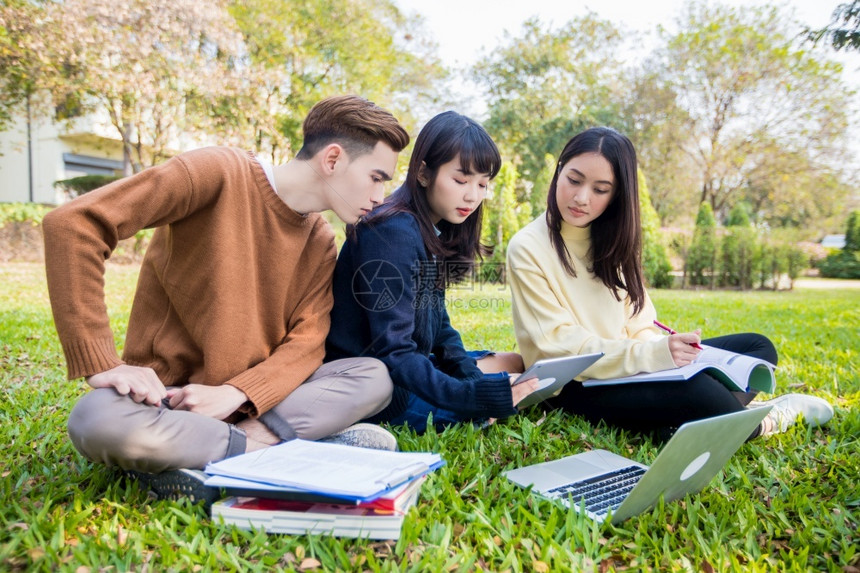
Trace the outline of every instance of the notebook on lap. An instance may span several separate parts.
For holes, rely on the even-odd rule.
[[[538,389],[516,404],[520,410],[545,400],[553,395],[582,372],[603,356],[603,352],[590,354],[544,359],[536,362],[517,378],[514,385],[531,378],[538,377],[539,381]]]
[[[759,407],[738,412],[691,422],[682,425],[665,445],[650,467],[604,450],[595,450],[504,472],[504,476],[522,487],[532,487],[532,492],[578,510],[583,502],[586,516],[604,522],[611,511],[611,523],[617,523],[653,507],[662,496],[667,502],[701,490],[708,484],[766,416],[771,407]]]

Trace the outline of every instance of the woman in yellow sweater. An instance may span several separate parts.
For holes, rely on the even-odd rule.
[[[517,339],[526,367],[542,358],[599,352],[606,355],[583,373],[580,379],[605,379],[684,366],[696,358],[700,343],[752,356],[777,364],[777,353],[769,339],[759,334],[737,334],[702,340],[699,331],[664,336],[653,324],[657,314],[644,286],[641,264],[641,239],[636,154],[630,139],[614,130],[600,126],[574,136],[563,149],[548,193],[547,212],[514,235],[507,250],[508,277],[513,294],[513,316]],[[688,421],[742,410],[752,395],[734,393],[705,372],[686,381],[642,383],[584,388],[581,384],[569,384],[549,403],[594,422],[601,421],[636,431],[671,430]],[[834,412],[826,401],[809,395],[789,394],[766,402],[775,406],[752,437],[785,431],[800,414],[811,426],[827,422]]]

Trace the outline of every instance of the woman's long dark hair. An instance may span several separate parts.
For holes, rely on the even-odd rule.
[[[643,308],[645,297],[643,274],[641,264],[641,232],[636,153],[633,145],[627,137],[610,128],[596,126],[573,137],[565,146],[559,158],[556,171],[549,189],[546,217],[551,243],[566,271],[573,277],[576,273],[561,235],[561,229],[563,220],[557,200],[557,185],[562,169],[572,158],[587,153],[598,153],[611,164],[615,181],[614,193],[610,203],[604,212],[591,223],[591,271],[620,301],[619,288],[626,291],[636,314]]]
[[[422,238],[428,254],[435,256],[437,263],[445,265],[440,277],[442,286],[457,282],[468,276],[476,258],[490,254],[493,249],[480,243],[483,201],[462,224],[451,224],[443,219],[437,224],[440,234],[436,234],[432,221],[432,214],[427,198],[428,189],[435,183],[439,167],[459,156],[460,166],[465,173],[488,174],[492,180],[501,168],[501,156],[494,142],[484,128],[474,120],[452,111],[447,111],[435,116],[423,127],[416,140],[410,161],[405,182],[365,219],[369,224],[403,211],[413,214],[418,222]],[[421,185],[417,178],[423,162],[426,185]]]

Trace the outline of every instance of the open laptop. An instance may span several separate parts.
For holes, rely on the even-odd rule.
[[[514,381],[514,385],[534,377],[539,378],[539,384],[537,390],[527,396],[516,405],[520,410],[545,400],[553,395],[569,382],[602,357],[604,353],[599,353],[544,359],[536,362],[523,373]]]
[[[661,496],[668,502],[704,488],[746,440],[770,410],[771,406],[763,406],[683,424],[665,445],[650,467],[604,450],[595,450],[504,472],[508,479],[523,487],[532,487],[532,492],[580,511],[583,504],[586,516],[601,522],[606,521],[611,511],[611,523],[617,523],[643,512],[657,503]]]

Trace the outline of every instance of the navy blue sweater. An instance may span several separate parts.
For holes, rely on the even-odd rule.
[[[334,304],[331,314],[331,329],[326,342],[326,361],[349,357],[366,356],[378,358],[387,365],[395,387],[391,405],[371,419],[376,422],[389,420],[406,410],[410,392],[438,407],[456,412],[466,418],[502,418],[515,413],[508,374],[483,374],[464,349],[459,333],[451,326],[444,299],[444,290],[436,284],[436,266],[433,258],[428,256],[416,221],[410,213],[399,213],[379,221],[359,224],[341,248],[334,274]],[[429,358],[432,352],[436,363]]]

